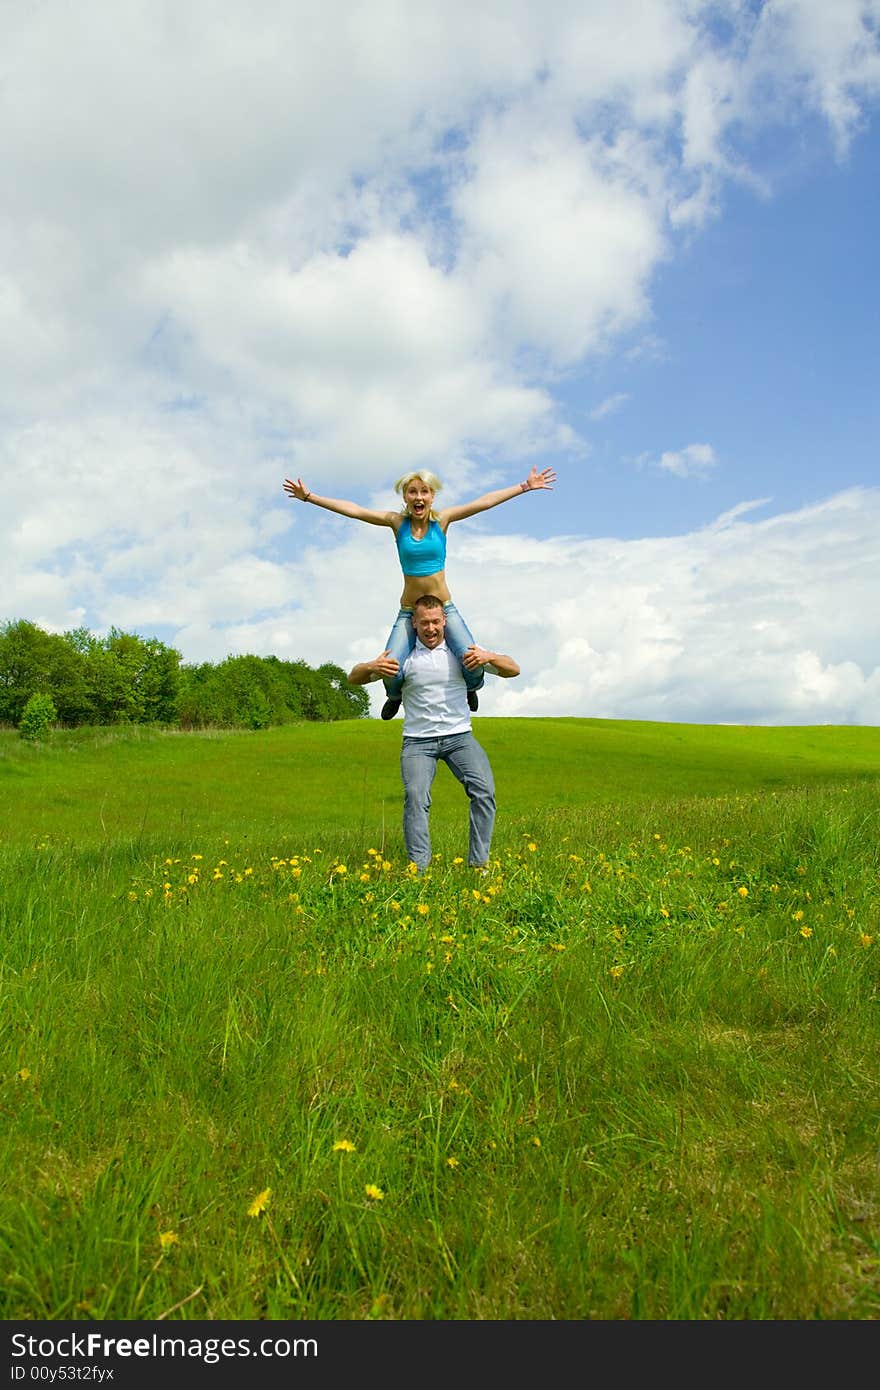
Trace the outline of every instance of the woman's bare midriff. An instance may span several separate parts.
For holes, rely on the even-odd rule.
[[[405,583],[400,603],[401,608],[413,608],[416,599],[424,595],[431,594],[435,595],[444,603],[451,602],[451,596],[445,580],[445,571],[440,571],[432,575],[420,576],[405,576]]]

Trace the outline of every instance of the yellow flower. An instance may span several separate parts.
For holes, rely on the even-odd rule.
[[[452,861],[454,866],[460,865],[464,862],[462,856],[457,856]]]
[[[446,1159],[446,1166],[452,1169],[459,1167],[459,1158],[452,1156],[448,1156]]]
[[[622,975],[624,971],[624,966],[619,964],[611,967],[609,973],[613,979],[619,979]]]
[[[159,1234],[159,1241],[161,1249],[165,1250],[175,1244],[179,1243],[179,1239],[176,1233],[169,1230]]]
[[[805,925],[800,929],[800,933],[803,937],[808,939],[813,935],[813,931],[810,927]]]
[[[738,895],[743,899],[748,896],[748,888],[744,886],[740,886],[737,890]]]
[[[804,914],[803,910],[798,910],[792,914],[792,920],[799,922],[803,920]]]
[[[337,1152],[335,1151],[350,1153],[355,1152],[355,1146],[349,1139],[343,1139],[334,1143],[332,1151]]]
[[[874,937],[866,933],[860,933],[860,944],[864,947],[868,947],[873,944]]]
[[[429,905],[424,903],[419,903],[417,906],[417,912],[421,915],[428,915],[430,910]]]
[[[385,1195],[381,1188],[374,1184],[366,1184],[365,1189],[366,1195],[371,1199],[377,1201],[383,1200]]]
[[[536,852],[537,846],[535,842],[530,841],[527,845],[528,851],[532,853]]]
[[[29,1068],[23,1066],[17,1073],[17,1079],[22,1082],[29,1080],[31,1075]]]
[[[531,1141],[532,1145],[537,1148],[543,1147],[542,1146],[541,1140],[538,1136],[534,1136]]]
[[[268,1188],[258,1194],[249,1205],[247,1214],[252,1217],[257,1217],[267,1208],[272,1189]]]

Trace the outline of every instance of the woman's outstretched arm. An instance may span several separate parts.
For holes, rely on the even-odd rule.
[[[520,495],[525,492],[537,490],[551,490],[556,479],[556,473],[551,467],[540,470],[533,466],[526,480],[511,486],[488,493],[472,502],[446,508],[439,512],[442,525],[447,526],[452,522],[469,517],[489,509]]]
[[[391,511],[381,511],[365,508],[353,502],[343,499],[334,499],[321,496],[312,491],[299,478],[294,481],[289,479],[284,480],[283,489],[293,499],[303,502],[308,502],[325,509],[353,519],[376,525],[393,526],[399,514]]]

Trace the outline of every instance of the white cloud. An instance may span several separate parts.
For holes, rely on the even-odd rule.
[[[819,111],[844,151],[879,86],[875,0],[782,0],[759,9],[739,1],[497,0],[411,5],[402,0],[196,1],[176,8],[134,0],[93,0],[83,8],[48,1],[6,14],[0,69],[0,153],[11,197],[0,213],[0,582],[4,617],[30,616],[48,626],[160,628],[196,660],[247,649],[349,664],[385,640],[400,582],[392,547],[336,518],[307,519],[280,494],[283,475],[300,472],[330,494],[387,488],[403,468],[428,462],[468,496],[510,476],[514,461],[539,450],[584,453],[563,388],[572,368],[607,361],[630,333],[658,342],[651,298],[658,269],[718,210],[726,179],[758,178],[742,141],[768,121]],[[634,544],[494,536],[476,522],[454,542],[454,590],[481,639],[516,649],[526,675],[486,694],[487,709],[539,713],[750,711],[779,719],[819,710],[876,712],[876,661],[863,641],[869,572],[849,570],[876,495],[868,491],[859,517],[836,501],[816,513],[835,535],[825,546],[800,514],[747,525],[742,502],[695,536]],[[790,537],[810,534],[818,574],[846,556],[837,581],[858,618],[829,630],[825,603]],[[717,461],[708,443],[647,456],[678,477],[710,475]],[[758,604],[732,545],[748,548],[750,583],[763,574],[777,604]],[[608,416],[629,397],[612,386],[592,418]],[[573,530],[590,510],[573,491],[565,522]],[[737,628],[741,611],[751,614],[750,642]],[[721,681],[726,653],[740,659]]]
[[[682,478],[705,475],[715,468],[717,461],[712,446],[704,443],[695,443],[676,451],[664,451],[661,455],[658,466],[661,470]]]
[[[477,518],[452,529],[447,572],[455,601],[479,643],[517,657],[523,674],[511,682],[487,679],[480,710],[495,716],[570,716],[743,723],[880,723],[880,586],[873,561],[880,513],[880,489],[853,489],[807,509],[749,522],[733,516],[691,534],[640,541],[547,539],[488,533]],[[141,631],[145,615],[173,609],[179,620],[167,638],[191,660],[220,660],[231,652],[250,652],[350,667],[382,650],[396,612],[400,580],[391,533],[322,513],[319,535],[288,563],[243,556],[219,569],[214,584],[197,586],[188,602],[181,575],[131,600],[121,625]],[[108,588],[103,599],[119,623],[118,595]],[[374,714],[381,703],[380,686],[370,687]],[[296,529],[307,513],[295,512]]]
[[[620,392],[606,398],[590,411],[590,418],[594,420],[600,420],[620,410],[630,398],[629,393]]]

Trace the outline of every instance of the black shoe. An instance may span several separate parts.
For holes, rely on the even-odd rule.
[[[467,691],[467,703],[471,711],[476,711],[479,707],[479,701],[477,692],[474,688]]]
[[[390,720],[396,715],[400,707],[401,701],[399,698],[390,698],[385,701],[381,711],[381,720]]]

